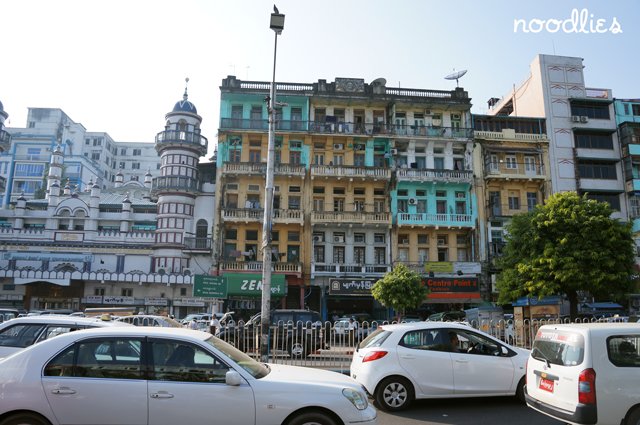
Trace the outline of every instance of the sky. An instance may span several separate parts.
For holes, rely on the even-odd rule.
[[[219,86],[227,75],[250,81],[272,81],[275,34],[268,26],[274,3],[270,0],[2,0],[0,27],[3,42],[0,57],[0,100],[9,116],[6,127],[26,127],[28,107],[59,108],[89,131],[106,132],[116,141],[153,143],[156,134],[164,129],[164,117],[182,97],[188,77],[188,94],[202,118],[202,132],[209,140],[208,158],[213,154],[219,120]],[[531,61],[540,53],[584,58],[586,86],[594,88],[610,88],[616,98],[640,98],[640,88],[637,77],[640,66],[640,3],[636,0],[548,0],[526,1],[504,0],[321,0],[275,0],[280,13],[285,14],[285,27],[277,42],[276,82],[314,83],[323,78],[332,83],[336,77],[362,78],[368,83],[379,77],[387,79],[387,86],[453,91],[457,82],[443,78],[455,71],[468,70],[459,82],[473,100],[472,113],[487,113],[487,99],[503,96],[527,78]]]

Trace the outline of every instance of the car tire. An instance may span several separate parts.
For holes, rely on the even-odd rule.
[[[25,412],[23,412],[5,418],[0,424],[1,425],[50,425],[49,421],[39,415]]]
[[[522,377],[517,386],[516,393],[515,395],[517,399],[523,403],[525,403],[525,392],[526,378]]]
[[[407,408],[413,400],[414,396],[414,391],[410,382],[406,379],[402,377],[397,377],[396,376],[386,378],[378,384],[374,395],[377,406],[384,411],[399,411]]]
[[[325,413],[321,412],[306,412],[290,419],[287,423],[287,425],[337,425],[337,423],[332,417]]]
[[[625,421],[625,425],[639,425],[640,423],[640,407],[636,407],[628,413],[628,414]]]

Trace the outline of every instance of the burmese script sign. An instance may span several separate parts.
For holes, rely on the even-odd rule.
[[[371,289],[377,279],[359,279],[330,279],[329,288],[329,294],[332,295],[361,296],[371,296]]]

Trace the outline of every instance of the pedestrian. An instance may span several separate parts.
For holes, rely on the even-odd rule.
[[[196,320],[197,319],[193,318],[189,325],[189,328],[195,330],[199,329],[198,328],[198,325]]]
[[[352,316],[349,320],[349,331],[350,341],[355,342],[356,340],[358,325],[357,321]]]
[[[216,335],[217,330],[220,326],[220,323],[218,319],[214,313],[209,324],[210,326],[210,332],[212,335]]]

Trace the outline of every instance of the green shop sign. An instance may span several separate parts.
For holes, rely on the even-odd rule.
[[[194,280],[194,289],[193,296],[205,298],[226,298],[230,296],[241,297],[262,297],[262,274],[227,274],[223,276],[195,275]],[[271,278],[271,293],[273,297],[285,296],[287,292],[287,288],[284,275],[274,274]]]
[[[261,297],[263,287],[261,274],[229,274],[224,275],[227,281],[227,296],[253,297]],[[285,296],[287,292],[287,287],[285,281],[285,276],[281,274],[272,274],[271,279],[271,296]]]

